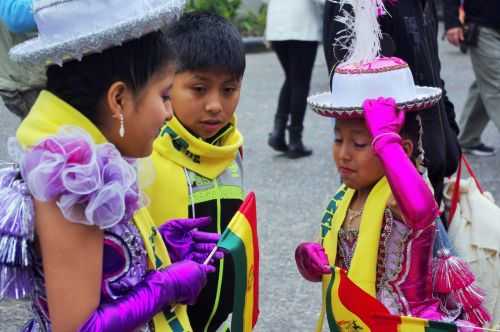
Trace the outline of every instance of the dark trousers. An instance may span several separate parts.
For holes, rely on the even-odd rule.
[[[272,47],[276,53],[283,69],[285,73],[285,80],[280,93],[278,107],[275,120],[287,123],[290,118],[290,127],[295,128],[303,128],[303,123],[305,115],[307,104],[306,100],[309,92],[311,77],[318,46],[318,42],[312,41],[304,41],[288,40],[286,41],[278,41],[272,42]]]

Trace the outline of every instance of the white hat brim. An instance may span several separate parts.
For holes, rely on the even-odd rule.
[[[168,24],[171,19],[180,15],[184,5],[184,1],[165,1],[165,5],[160,7],[155,8],[141,17],[135,17],[119,22],[108,28],[104,28],[100,31],[87,32],[77,35],[69,37],[65,40],[52,41],[44,40],[40,36],[17,45],[11,49],[9,53],[11,58],[16,62],[36,65],[41,64],[49,65],[54,64],[62,65],[63,62],[76,59],[80,60],[84,55],[100,52],[111,47],[120,45],[126,41],[139,38],[146,34],[160,29]]]
[[[314,95],[313,95],[308,98],[308,103],[315,112],[323,116],[337,118],[358,118],[363,117],[363,110],[362,105],[339,105],[337,101],[330,92],[326,92]],[[426,87],[416,86],[416,96],[409,100],[396,100],[398,109],[409,112],[423,110],[431,107],[437,103],[440,99],[443,91],[439,88],[433,87]]]

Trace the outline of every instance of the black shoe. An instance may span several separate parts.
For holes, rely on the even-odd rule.
[[[302,141],[302,133],[303,127],[289,127],[289,139],[288,150],[286,153],[287,157],[291,159],[295,159],[305,157],[312,155],[313,151],[305,146]]]
[[[312,150],[303,145],[302,141],[300,144],[289,144],[288,149],[286,153],[287,157],[291,159],[297,159],[299,158],[311,156],[313,152]]]
[[[271,147],[275,150],[280,152],[284,152],[288,151],[288,146],[285,141],[284,137],[285,136],[281,137],[273,132],[269,134],[268,143],[268,145]]]
[[[468,147],[462,147],[463,152],[466,153],[477,156],[491,156],[495,155],[495,149],[492,147],[488,146],[483,143],[474,146]]]
[[[274,122],[274,126],[273,130],[269,135],[268,141],[268,145],[275,150],[280,152],[284,152],[288,151],[288,146],[285,140],[285,135],[287,118],[283,119],[276,117]]]

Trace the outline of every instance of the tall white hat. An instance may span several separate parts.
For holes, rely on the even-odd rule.
[[[33,7],[34,18],[38,28],[38,37],[27,41],[16,46],[10,50],[10,56],[17,62],[33,64],[61,64],[65,61],[76,59],[80,59],[87,54],[99,52],[111,47],[119,45],[126,41],[138,38],[153,31],[158,30],[180,15],[186,0],[132,0],[128,1],[118,0],[33,0]]]
[[[335,68],[331,84],[331,91],[309,96],[308,101],[314,111],[323,116],[346,119],[363,117],[362,105],[364,100],[380,97],[391,97],[395,99],[399,109],[406,111],[416,111],[428,108],[437,103],[441,97],[442,91],[437,87],[424,87],[415,85],[409,65],[401,59],[393,57],[380,57],[380,39],[382,35],[378,21],[378,15],[386,13],[382,0],[338,0],[343,4],[352,5],[353,15],[344,9],[336,19],[346,25],[344,36],[337,41],[337,45],[347,50],[347,57],[345,61]]]

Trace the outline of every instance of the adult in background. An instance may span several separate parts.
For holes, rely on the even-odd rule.
[[[468,97],[460,121],[462,131],[459,141],[464,151],[479,156],[486,156],[495,154],[495,149],[484,144],[481,140],[481,135],[490,120],[494,123],[498,130],[500,130],[500,6],[499,0],[464,0],[465,22],[466,32],[464,37],[464,28],[459,20],[459,14],[460,0],[447,0],[444,2],[445,8],[445,21],[446,35],[449,42],[457,47],[464,42],[468,47],[475,76],[475,80],[470,87]]]
[[[266,39],[271,42],[272,48],[276,53],[285,73],[285,80],[280,93],[277,111],[275,115],[273,131],[270,133],[268,143],[274,150],[283,152],[291,159],[305,157],[312,154],[312,150],[304,146],[302,139],[303,125],[307,104],[306,100],[309,92],[312,71],[319,43],[321,39],[321,16],[325,0],[270,0],[268,11],[266,34]],[[285,132],[288,124],[289,132],[289,142],[285,141]]]
[[[32,0],[0,0],[0,96],[8,110],[22,118],[26,116],[34,103],[41,89],[45,84],[46,79],[43,67],[29,67],[17,64],[10,59],[8,55],[9,49],[22,42],[33,37],[36,27],[31,10]]]
[[[448,100],[440,74],[441,65],[439,60],[437,39],[438,29],[438,24],[434,0],[409,0],[403,1],[385,2],[388,13],[380,18],[382,32],[388,34],[393,42],[393,55],[402,59],[408,63],[417,85],[441,87],[443,91],[443,98],[434,108],[420,113],[424,132],[423,139],[423,145],[425,152],[425,163],[428,169],[428,175],[433,187],[436,200],[439,204],[442,198],[443,184],[444,177],[452,175],[457,169],[460,153],[460,149],[457,138],[459,130],[455,120],[455,114],[453,104]],[[324,25],[324,35],[325,55],[328,67],[329,73],[341,62],[346,52],[334,43],[342,34],[343,24],[334,20],[340,13],[340,8],[338,3],[328,1],[325,8]]]

